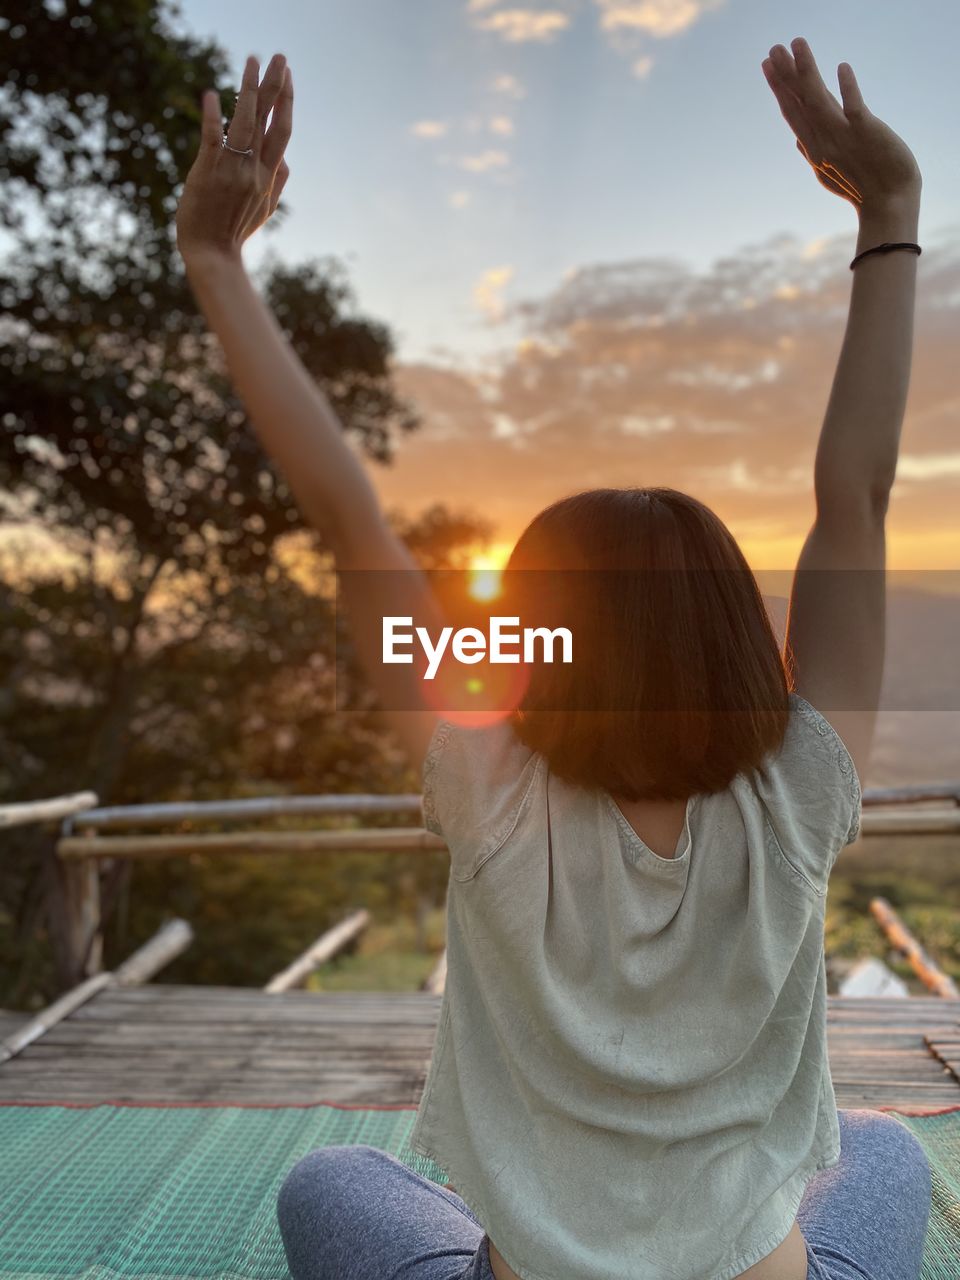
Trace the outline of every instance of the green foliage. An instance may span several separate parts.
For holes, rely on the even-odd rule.
[[[171,222],[176,203],[175,188],[190,164],[199,128],[201,91],[225,80],[227,55],[213,44],[175,32],[179,10],[165,0],[19,0],[0,20],[0,53],[6,74],[0,106],[0,135],[4,180],[0,193],[0,221],[31,251],[27,271],[37,270],[44,261],[70,261],[75,274],[88,273],[110,289],[101,271],[111,270],[119,280],[141,268],[142,260],[172,249]]]
[[[262,986],[325,931],[362,906],[385,924],[416,907],[416,899],[401,890],[412,869],[430,873],[420,856],[417,869],[411,863],[412,856],[368,853],[304,857],[288,855],[202,856],[134,867],[126,912],[119,914],[109,931],[106,963],[118,962],[173,914],[192,922],[197,936],[190,949],[164,972],[164,981]],[[443,893],[440,873],[446,874],[438,854],[433,863],[434,895]]]
[[[319,989],[415,990],[432,969],[444,944],[442,901],[448,873],[447,854],[394,854],[366,852],[303,857],[284,855],[205,857],[135,865],[125,911],[117,913],[109,929],[105,958],[108,966],[121,960],[170,916],[178,915],[192,922],[196,937],[189,950],[164,970],[163,981],[262,986],[330,928],[358,909],[367,908],[373,922],[345,952],[320,969],[309,985]],[[426,909],[431,924],[421,939],[412,925],[417,912]]]
[[[307,989],[321,991],[418,991],[434,968],[445,945],[445,913],[442,908],[434,908],[426,917],[427,950],[422,950],[407,917],[395,917],[391,922],[371,925],[351,953],[338,956],[311,975],[306,984]]]

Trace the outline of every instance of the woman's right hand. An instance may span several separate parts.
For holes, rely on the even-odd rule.
[[[260,84],[258,61],[248,57],[234,115],[224,140],[218,95],[210,89],[203,95],[201,140],[197,157],[186,178],[176,215],[177,243],[186,262],[213,254],[238,259],[243,243],[274,213],[289,172],[283,155],[291,134],[293,93],[292,78],[284,57],[278,53],[271,60]]]
[[[827,89],[807,41],[799,37],[791,42],[792,54],[784,45],[775,45],[761,66],[784,116],[796,136],[798,148],[813,167],[822,186],[854,204],[858,211],[870,213],[905,200],[917,200],[921,189],[921,175],[915,157],[903,139],[867,109],[850,64],[841,62],[837,71],[842,103]]]

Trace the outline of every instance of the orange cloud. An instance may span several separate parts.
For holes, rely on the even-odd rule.
[[[621,0],[594,0],[601,12],[601,28],[608,31],[631,29],[659,38],[666,38],[680,34],[694,24],[705,12],[720,7],[724,0],[636,0],[632,3]]]
[[[481,30],[490,32],[499,36],[507,43],[548,42],[570,25],[569,15],[558,10],[513,9],[497,10],[475,20],[475,25]],[[488,5],[483,3],[482,8],[486,9]]]
[[[476,306],[490,321],[496,321],[502,318],[505,308],[502,294],[503,290],[513,277],[515,269],[511,266],[502,266],[486,270],[474,288],[473,299]]]
[[[848,237],[824,241],[812,259],[799,241],[781,236],[729,255],[701,274],[673,261],[654,259],[587,266],[569,274],[547,296],[511,303],[511,312],[526,330],[523,340],[483,375],[454,367],[400,366],[401,390],[420,407],[426,425],[403,445],[390,472],[376,478],[392,502],[414,511],[443,494],[446,501],[475,509],[497,524],[499,537],[511,539],[536,511],[562,494],[593,485],[662,483],[690,491],[718,510],[757,563],[779,568],[795,557],[812,517],[812,469],[816,442],[841,341],[850,285]],[[890,517],[890,564],[899,568],[956,566],[958,553],[955,492],[960,463],[956,442],[960,408],[955,355],[960,336],[960,244],[928,247],[919,288],[913,381]],[[509,266],[487,271],[474,289],[474,303],[492,320],[504,314],[504,288],[514,280]]]

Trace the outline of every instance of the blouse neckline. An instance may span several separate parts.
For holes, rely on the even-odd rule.
[[[674,855],[666,858],[652,850],[633,828],[614,798],[608,791],[602,791],[603,797],[606,806],[633,847],[655,863],[667,866],[674,864],[684,865],[688,862],[692,843],[691,821],[694,813],[699,806],[701,798],[700,794],[694,794],[689,797],[686,804],[683,825]]]

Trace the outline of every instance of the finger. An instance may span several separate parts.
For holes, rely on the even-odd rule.
[[[822,110],[841,112],[843,108],[824,82],[809,45],[805,39],[797,37],[791,43],[800,83],[800,94],[814,107]]]
[[[769,59],[781,80],[796,93],[800,93],[801,87],[800,79],[795,60],[791,52],[781,43],[770,48]]]
[[[281,162],[270,196],[269,213],[271,216],[276,210],[283,190],[289,176],[289,168],[285,162]]]
[[[866,106],[858,82],[851,66],[847,63],[841,63],[838,67],[838,80],[841,93],[843,111],[849,116],[855,116],[866,112]]]
[[[292,131],[293,85],[291,72],[288,64],[285,68],[283,82],[273,110],[272,119],[264,137],[261,153],[261,163],[271,171],[275,171],[281,162]]]
[[[213,90],[207,90],[202,94],[201,107],[201,151],[215,153],[220,150],[222,137],[222,119],[218,94]]]
[[[257,59],[251,56],[246,61],[240,93],[237,99],[236,107],[227,134],[227,141],[230,146],[243,150],[252,147],[254,139],[259,81],[259,65]]]
[[[802,102],[780,77],[769,58],[762,65],[768,82],[778,102],[782,115],[799,140],[803,140],[805,145],[809,147],[813,142],[813,133]]]
[[[286,63],[284,55],[276,53],[271,59],[259,87],[257,102],[257,125],[262,135],[266,125],[267,118],[277,99],[283,85]]]

